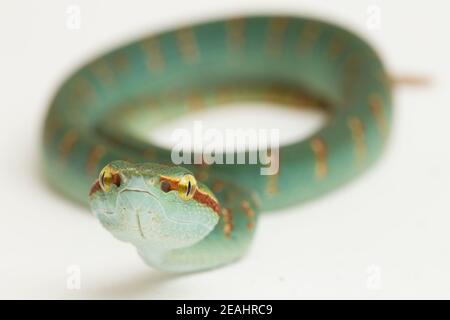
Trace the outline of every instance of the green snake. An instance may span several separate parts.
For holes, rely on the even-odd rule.
[[[67,79],[54,96],[45,121],[43,137],[43,161],[45,173],[53,187],[75,200],[89,205],[102,225],[118,239],[133,244],[144,261],[150,266],[170,272],[191,272],[217,267],[237,260],[246,252],[254,234],[259,213],[300,203],[334,189],[363,172],[379,157],[388,136],[391,113],[391,88],[387,74],[378,56],[368,44],[357,36],[337,26],[310,18],[283,16],[247,16],[203,23],[153,35],[118,48],[87,63]],[[178,166],[172,164],[170,150],[150,143],[146,136],[148,129],[184,114],[238,101],[275,102],[296,107],[306,104],[325,110],[329,116],[322,128],[306,139],[280,147],[278,151],[279,171],[272,175],[261,175],[258,164],[189,164]],[[249,150],[240,152],[244,156],[250,157]]]

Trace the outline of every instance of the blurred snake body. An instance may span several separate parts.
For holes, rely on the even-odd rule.
[[[117,238],[133,244],[146,263],[156,268],[173,272],[189,272],[212,268],[237,260],[247,250],[254,234],[259,213],[299,203],[333,190],[361,173],[378,158],[388,137],[391,115],[391,90],[386,72],[378,56],[368,44],[357,36],[337,26],[309,18],[282,16],[249,16],[198,24],[147,37],[111,51],[81,67],[63,83],[52,101],[43,130],[43,163],[46,176],[55,188],[78,202],[89,204],[100,223]],[[266,101],[293,106],[311,105],[326,111],[329,118],[322,128],[306,139],[279,148],[279,172],[273,175],[260,175],[260,165],[198,164],[177,166],[171,165],[171,151],[148,142],[147,135],[149,129],[176,117],[236,101]]]

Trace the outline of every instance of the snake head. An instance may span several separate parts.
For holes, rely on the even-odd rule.
[[[189,246],[199,241],[209,234],[218,222],[220,209],[217,201],[209,189],[198,183],[192,173],[185,168],[174,166],[167,166],[156,164],[135,164],[124,161],[114,161],[103,168],[93,185],[89,196],[89,200],[92,211],[106,229],[110,231],[115,237],[121,240],[133,243],[137,246],[153,246],[159,249],[171,249]]]

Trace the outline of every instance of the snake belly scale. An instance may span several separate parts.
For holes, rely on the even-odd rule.
[[[188,272],[213,268],[236,260],[244,254],[254,234],[259,213],[299,203],[333,190],[361,173],[378,158],[387,139],[391,117],[391,90],[386,72],[378,56],[368,44],[357,36],[337,26],[309,18],[284,16],[248,16],[198,24],[155,35],[136,41],[105,54],[84,65],[64,82],[54,97],[45,121],[43,136],[43,163],[46,176],[55,188],[76,201],[89,204],[101,224],[118,239],[132,243],[146,263],[156,268],[173,272]],[[307,103],[328,112],[328,119],[322,128],[307,139],[283,146],[279,150],[279,172],[275,175],[260,175],[259,165],[171,165],[170,150],[150,144],[145,136],[149,129],[163,122],[187,113],[237,101],[268,101],[297,106]]]

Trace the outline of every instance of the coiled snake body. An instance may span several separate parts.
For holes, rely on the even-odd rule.
[[[145,38],[103,55],[79,69],[61,86],[53,100],[45,121],[43,151],[45,172],[51,184],[72,198],[90,205],[97,218],[116,238],[134,244],[145,261],[156,268],[176,272],[195,271],[215,267],[235,260],[243,255],[253,236],[259,212],[299,203],[333,189],[361,173],[375,161],[384,146],[389,131],[391,98],[388,78],[380,60],[371,47],[358,37],[334,25],[307,18],[280,16],[255,16],[229,19],[191,26]],[[273,101],[283,104],[300,105],[306,102],[322,107],[330,116],[321,130],[305,140],[281,147],[279,151],[279,172],[274,175],[260,175],[259,165],[188,165],[181,167],[171,165],[170,150],[149,144],[145,136],[147,129],[173,117],[224,103],[244,100]]]

